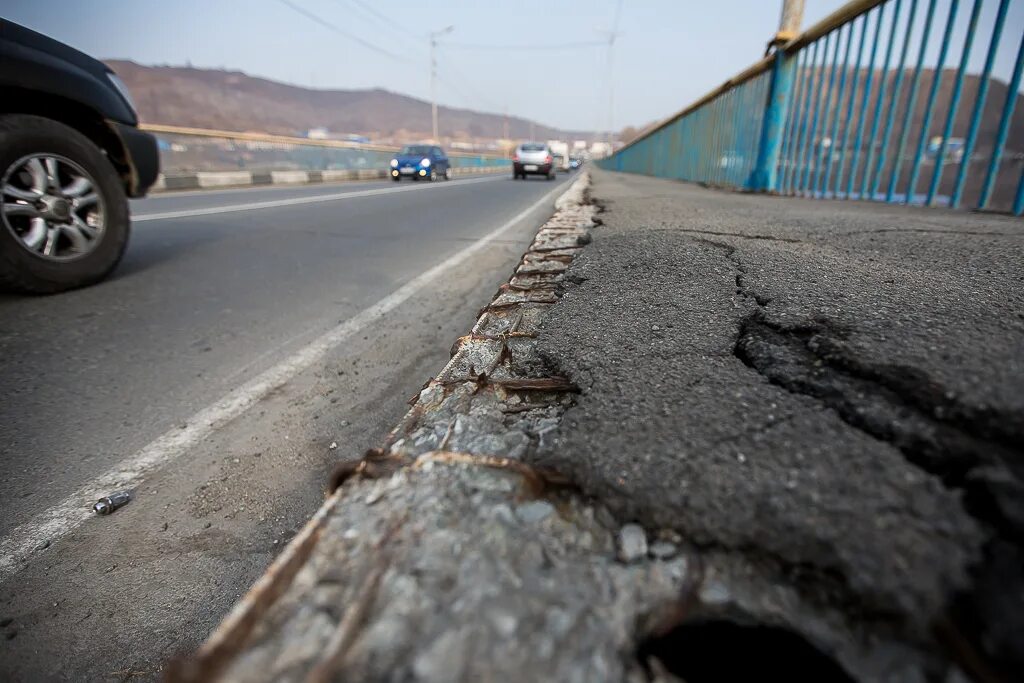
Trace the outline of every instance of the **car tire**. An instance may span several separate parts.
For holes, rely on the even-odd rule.
[[[0,208],[0,286],[25,293],[48,294],[91,285],[103,279],[118,265],[127,247],[130,231],[130,215],[123,181],[102,150],[88,138],[69,126],[47,118],[29,115],[0,115],[0,181],[15,171],[25,158],[36,155],[62,158],[80,167],[101,202],[104,222],[102,232],[86,253],[71,260],[52,260],[32,250],[18,237],[6,214]],[[0,202],[10,202],[10,195],[3,195]]]
[[[432,167],[426,178],[431,182],[435,181],[436,177],[436,175],[435,171]]]
[[[444,180],[448,181],[452,180],[452,170],[450,167],[446,167],[444,175]]]
[[[555,173],[554,172],[550,172],[547,176],[547,180],[550,181],[555,179],[556,177]]]
[[[393,176],[392,178],[394,182],[400,182],[401,179],[400,176]]]

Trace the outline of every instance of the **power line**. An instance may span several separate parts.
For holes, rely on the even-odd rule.
[[[379,21],[384,23],[406,35],[410,35],[415,33],[406,27],[400,24],[389,17],[379,12],[368,3],[363,2],[360,0],[349,0],[349,4],[357,6],[366,12],[376,17]]]
[[[606,41],[580,41],[578,42],[568,42],[544,44],[527,44],[511,45],[450,42],[445,42],[440,45],[449,48],[483,50],[565,50],[600,47],[606,45]]]
[[[399,61],[408,61],[402,57],[386,50],[342,29],[319,16],[288,0],[279,0],[280,2],[294,11],[344,37],[380,54]]]

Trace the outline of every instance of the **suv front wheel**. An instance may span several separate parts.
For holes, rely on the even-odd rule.
[[[130,217],[122,180],[105,155],[91,140],[72,128],[50,119],[27,115],[2,115],[0,122],[0,284],[24,292],[46,294],[84,286],[100,281],[116,267],[126,249],[130,228]]]

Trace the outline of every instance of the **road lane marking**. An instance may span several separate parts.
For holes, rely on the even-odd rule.
[[[91,506],[99,497],[120,489],[136,489],[148,473],[182,456],[192,447],[245,412],[272,391],[317,362],[346,339],[384,316],[453,268],[467,260],[563,191],[563,183],[559,183],[555,188],[499,227],[413,279],[364,310],[334,327],[295,353],[225,395],[219,400],[190,417],[183,428],[172,428],[109,471],[91,480],[61,502],[15,528],[0,541],[0,584],[21,569],[36,550],[48,546],[68,534],[92,516]]]
[[[292,198],[223,206],[180,210],[132,216],[132,223],[157,220],[256,210],[286,206],[327,202],[345,199],[405,192],[421,191],[429,189],[440,189],[484,182],[492,182],[505,179],[503,175],[427,184],[420,186],[384,188]]]

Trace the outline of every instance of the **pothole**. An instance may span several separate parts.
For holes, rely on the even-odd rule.
[[[666,673],[688,683],[719,683],[723,681],[747,681],[762,680],[805,681],[817,683],[845,683],[854,681],[838,663],[796,632],[783,628],[757,624],[746,625],[727,620],[716,619],[685,622],[660,635],[642,641],[636,654],[652,680],[663,680]]]

